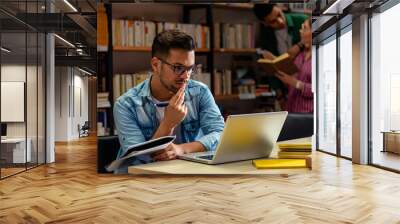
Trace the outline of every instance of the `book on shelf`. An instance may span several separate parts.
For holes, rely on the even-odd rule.
[[[293,60],[288,53],[285,53],[274,59],[269,59],[263,58],[258,60],[257,62],[263,67],[264,71],[268,74],[276,74],[278,70],[283,72],[289,75],[293,75],[295,73],[299,70],[295,64],[294,64]]]
[[[239,99],[255,99],[256,97],[256,83],[254,79],[247,78],[243,79],[243,78],[238,80],[238,89]]]
[[[111,105],[109,99],[109,93],[107,92],[99,92],[101,93],[97,93],[97,108],[106,108],[111,107]]]
[[[214,72],[213,80],[214,82],[214,94],[217,95],[228,95],[232,94],[232,74],[231,70],[227,69],[219,70],[215,69]]]
[[[194,73],[191,77],[192,80],[194,80],[204,83],[210,90],[211,88],[211,77],[210,73]]]
[[[231,7],[240,8],[247,9],[251,9],[253,8],[253,4],[251,3],[215,3],[215,5],[220,6]]]
[[[106,11],[104,7],[104,4],[98,3],[100,4],[97,4],[97,49],[98,52],[104,52],[108,51],[108,27]]]
[[[168,147],[168,145],[174,141],[175,137],[176,136],[165,136],[147,141],[133,145],[128,147],[126,151],[120,158],[115,160],[107,166],[106,165],[106,170],[110,172],[115,170],[119,168],[127,159],[137,156],[147,154],[154,153],[158,151],[163,150]]]
[[[209,27],[203,25],[197,24],[188,24],[168,22],[159,22],[138,20],[120,19],[112,19],[112,32],[113,46],[124,47],[146,47],[151,48],[153,40],[157,34],[165,30],[176,29],[180,30],[192,36],[195,42],[196,48],[210,48]]]
[[[118,97],[125,93],[125,92],[139,84],[144,81],[150,76],[148,72],[140,72],[142,73],[126,74],[114,74],[113,77],[113,97],[114,102],[116,101]]]
[[[255,47],[255,41],[254,28],[253,24],[240,24],[218,23],[214,23],[214,47],[217,49],[225,48],[234,49],[247,49]]]

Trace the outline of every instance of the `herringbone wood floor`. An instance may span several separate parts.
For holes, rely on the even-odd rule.
[[[57,144],[56,156],[57,160],[55,164],[40,167],[7,179],[0,181],[0,223],[211,223],[374,223],[400,223],[400,175],[381,170],[373,167],[353,165],[348,161],[317,152],[313,156],[313,170],[307,173],[285,176],[187,176],[183,177],[171,176],[127,176],[97,175],[96,170],[96,142],[94,137],[67,144]]]

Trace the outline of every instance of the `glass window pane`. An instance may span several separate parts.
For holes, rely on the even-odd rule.
[[[4,127],[1,143],[1,168],[2,178],[16,173],[25,170],[26,161],[30,159],[30,141],[27,145],[26,136],[25,103],[26,77],[26,32],[3,32],[1,35],[1,46],[6,50],[1,50],[1,121]]]
[[[318,90],[317,94],[318,100],[318,145],[319,149],[325,151],[336,154],[336,40],[334,37],[333,40],[325,44],[319,46],[318,51]]]
[[[341,131],[341,145],[340,149],[343,156],[351,158],[352,156],[352,34],[351,30],[343,34],[340,38],[340,96],[340,109]]]
[[[371,127],[372,137],[372,163],[387,167],[394,169],[400,170],[400,155],[395,153],[400,153],[400,133],[398,133],[400,129],[400,105],[399,101],[400,89],[400,64],[398,58],[398,52],[400,52],[400,46],[398,42],[400,35],[397,29],[393,29],[393,27],[398,27],[398,21],[400,21],[400,3],[392,8],[380,14],[374,15],[371,20],[372,30],[372,56],[372,66],[371,89],[372,95],[371,103],[372,107],[371,116],[372,123]],[[397,133],[391,133],[385,134],[386,140],[382,132],[389,132],[391,131],[397,131]],[[386,144],[384,147],[384,141]]]

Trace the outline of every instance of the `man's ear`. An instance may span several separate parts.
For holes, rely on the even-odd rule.
[[[154,57],[152,57],[151,61],[151,65],[153,72],[153,73],[157,73],[158,75],[160,67],[160,65],[159,67],[160,61],[158,58]]]

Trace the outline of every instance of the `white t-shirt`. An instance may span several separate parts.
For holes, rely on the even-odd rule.
[[[164,114],[166,106],[156,106],[161,104],[168,105],[168,101],[164,101],[164,102],[159,101],[153,97],[152,96],[152,100],[156,108],[156,115],[159,122],[160,123],[164,118]],[[182,143],[181,136],[181,126],[179,125],[177,126],[176,126],[173,133],[176,137],[174,141],[174,143],[178,144]]]

